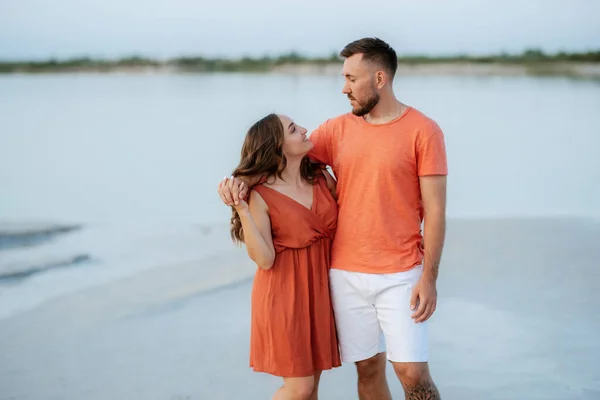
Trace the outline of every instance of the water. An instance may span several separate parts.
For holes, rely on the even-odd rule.
[[[0,318],[35,306],[60,295],[157,265],[196,259],[231,248],[225,228],[230,214],[216,194],[217,182],[235,168],[244,134],[253,122],[270,112],[285,113],[310,130],[326,119],[349,110],[347,99],[341,94],[342,80],[336,76],[237,74],[172,75],[84,74],[0,76],[0,221],[36,222],[83,225],[82,229],[35,246],[0,251],[0,274],[4,271],[48,270],[17,282],[0,283],[0,294],[4,299]],[[445,131],[449,160],[448,214],[450,218],[561,216],[600,220],[600,161],[595,157],[600,144],[600,123],[596,117],[600,104],[600,85],[596,82],[562,78],[413,76],[397,78],[395,85],[398,98],[433,117]],[[91,262],[80,268],[50,268],[58,261],[82,254],[88,256]]]
[[[57,75],[0,77],[0,220],[45,220],[80,223],[173,222],[222,223],[229,213],[215,194],[217,182],[234,168],[247,127],[271,110],[287,114],[310,130],[326,119],[349,110],[347,101],[341,93],[341,79],[334,76],[222,75]],[[600,185],[593,185],[600,177],[600,164],[595,155],[600,143],[600,123],[595,116],[600,106],[600,84],[552,78],[400,77],[395,84],[398,97],[436,119],[446,134],[449,163],[449,216],[563,215],[600,216]]]

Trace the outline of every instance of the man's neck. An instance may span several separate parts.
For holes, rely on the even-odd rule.
[[[392,95],[381,98],[378,104],[367,114],[363,118],[368,122],[374,124],[383,124],[391,121],[401,116],[408,107],[399,101]]]

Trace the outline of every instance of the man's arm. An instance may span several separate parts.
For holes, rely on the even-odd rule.
[[[332,165],[333,141],[333,133],[330,127],[330,120],[327,120],[317,127],[309,136],[309,141],[313,143],[313,148],[307,154],[312,163],[319,164],[321,168],[323,168],[328,165]]]
[[[445,217],[446,203],[446,176],[425,176],[420,178],[421,193],[424,210],[424,236],[425,250],[423,274],[429,279],[436,281],[438,276],[439,265],[441,258],[445,236],[446,221]]]
[[[331,194],[333,198],[337,201],[337,182],[325,167],[321,170],[324,176],[326,181],[326,185]]]
[[[435,175],[431,176],[423,176],[419,177],[424,213],[424,244],[425,250],[422,275],[413,292],[413,298],[411,302],[411,308],[415,309],[417,298],[419,302],[419,307],[412,316],[416,322],[423,322],[430,318],[436,309],[437,301],[437,295],[436,282],[445,238],[446,220],[445,216],[446,202],[446,176]]]
[[[445,236],[446,183],[448,171],[444,135],[436,123],[424,125],[421,136],[417,140],[417,171],[419,179],[421,199],[424,213],[424,249],[423,272],[421,277],[413,289],[410,306],[415,311],[412,316],[415,322],[423,322],[430,318],[436,309],[437,301],[437,294],[436,283]]]

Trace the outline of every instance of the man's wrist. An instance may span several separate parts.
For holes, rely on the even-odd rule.
[[[437,273],[431,268],[424,268],[422,275],[423,278],[433,283],[435,283],[437,279]]]

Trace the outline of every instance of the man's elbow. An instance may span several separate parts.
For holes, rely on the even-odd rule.
[[[424,211],[425,217],[426,218],[445,219],[445,217],[446,211],[444,206],[440,205],[431,205],[433,206],[426,207]]]

